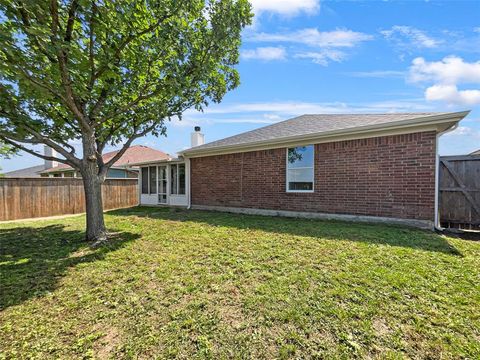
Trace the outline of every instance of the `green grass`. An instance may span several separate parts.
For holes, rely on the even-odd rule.
[[[480,242],[449,238],[418,230],[392,226],[237,215],[209,212],[140,208],[109,212],[105,217],[109,228],[117,233],[108,246],[92,250],[83,241],[84,217],[0,224],[1,259],[0,324],[0,358],[199,358],[349,358],[353,357],[388,358],[480,358]]]

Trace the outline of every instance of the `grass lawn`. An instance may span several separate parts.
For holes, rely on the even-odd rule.
[[[118,233],[108,246],[92,250],[83,241],[84,216],[63,219],[0,224],[0,309],[0,358],[214,358],[349,358],[353,357],[388,358],[480,358],[480,242],[449,238],[423,231],[391,226],[236,215],[222,213],[148,208],[134,208],[107,213],[106,220],[110,230]]]

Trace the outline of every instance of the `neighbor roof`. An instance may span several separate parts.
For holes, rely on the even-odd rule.
[[[45,165],[36,165],[38,166],[34,166],[17,170],[8,172],[7,172],[3,175],[6,177],[40,177],[40,173],[45,169]]]
[[[115,163],[112,167],[119,168],[124,168],[132,166],[137,163],[151,161],[156,161],[170,159],[169,155],[163,152],[146,146],[140,145],[135,145],[128,148],[124,154]],[[64,171],[72,169],[69,165],[61,164],[57,166],[46,170],[41,173],[46,173],[60,171]],[[113,158],[118,152],[118,150],[116,151],[108,152],[103,155],[103,161],[106,162]]]
[[[217,150],[244,147],[250,145],[272,143],[279,143],[283,141],[293,141],[297,139],[334,134],[342,134],[373,130],[386,129],[398,126],[416,126],[434,122],[439,123],[454,119],[457,122],[467,115],[468,112],[449,113],[439,112],[417,113],[360,114],[314,114],[304,115],[229,137],[185,150],[179,153],[186,155],[205,153]]]

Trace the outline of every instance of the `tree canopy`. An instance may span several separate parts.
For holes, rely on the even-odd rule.
[[[95,156],[101,176],[124,152],[103,165],[100,154],[107,145],[124,145],[124,150],[136,139],[149,133],[157,135],[165,133],[165,121],[181,114],[187,108],[203,109],[210,101],[219,102],[227,91],[239,85],[239,75],[235,67],[238,62],[241,29],[251,21],[250,5],[246,0],[188,1],[169,0],[147,1],[116,0],[112,1],[74,0],[67,1],[1,0],[0,5],[0,125],[0,139],[32,153],[27,144],[43,143],[55,149],[62,157],[57,160],[79,168],[82,159],[76,155],[71,142],[91,137],[95,142]]]
[[[239,85],[239,75],[235,67],[238,63],[242,29],[252,21],[251,6],[247,0],[44,0],[0,0],[0,137],[3,142],[45,159],[66,163],[79,170],[83,178],[87,211],[87,240],[104,239],[106,232],[103,220],[101,186],[109,169],[124,153],[134,140],[150,133],[158,136],[166,133],[166,121],[183,113],[188,108],[203,109],[211,102],[220,102],[226,92]],[[59,152],[59,157],[37,153],[31,145],[44,144]],[[105,163],[101,157],[106,145],[120,146],[119,152]],[[82,142],[82,153],[78,155],[72,142]]]

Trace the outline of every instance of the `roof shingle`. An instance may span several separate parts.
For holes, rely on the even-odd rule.
[[[120,158],[113,166],[116,167],[129,167],[129,166],[137,163],[153,161],[170,159],[170,155],[158,150],[142,145],[135,145],[128,148],[124,154]],[[66,170],[72,168],[68,165],[64,164],[61,164],[57,166],[43,171],[44,173],[51,172]],[[118,150],[110,152],[104,154],[103,157],[104,162],[106,162],[113,158],[118,152]]]
[[[226,146],[239,145],[288,137],[305,135],[343,129],[354,128],[362,126],[384,124],[393,122],[443,114],[444,113],[403,113],[381,114],[315,114],[303,115],[290,119],[239,134],[188,149],[186,151],[212,148]]]
[[[424,113],[400,113],[378,114],[311,114],[303,115],[253,130],[219,140],[185,150],[183,152],[212,149],[227,146],[233,146],[292,137],[333,131],[337,130],[352,129],[370,125],[380,125],[438,115],[448,114],[449,113],[432,112]]]

